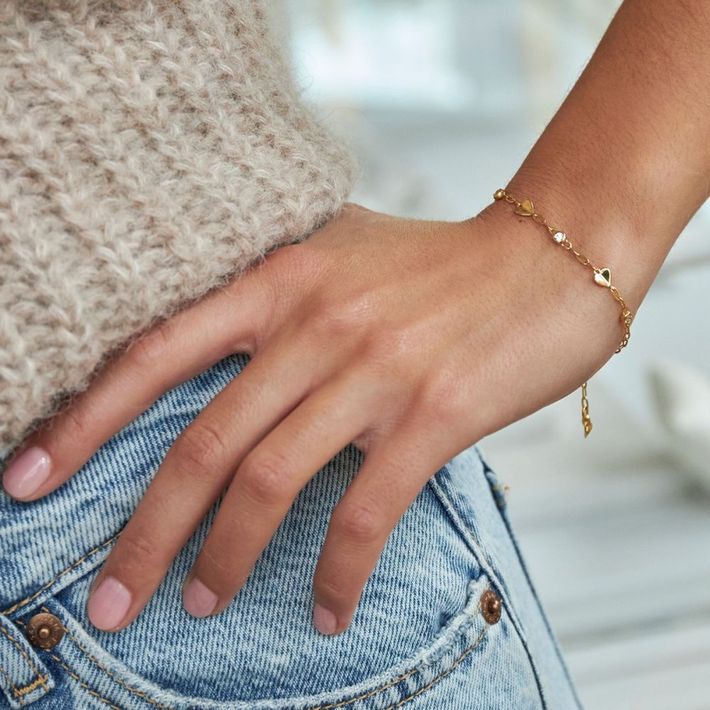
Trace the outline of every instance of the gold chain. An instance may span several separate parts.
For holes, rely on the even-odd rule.
[[[575,249],[564,232],[550,225],[543,216],[536,212],[531,200],[525,199],[521,202],[504,189],[497,189],[493,196],[496,201],[504,200],[515,206],[515,214],[531,218],[547,230],[555,243],[572,253],[579,263],[592,270],[594,283],[609,290],[620,307],[620,319],[624,327],[624,333],[621,341],[614,354],[619,353],[628,343],[631,335],[630,327],[634,317],[631,311],[627,307],[619,291],[611,282],[611,271],[609,267],[599,268],[595,267],[588,258]],[[592,430],[592,424],[589,412],[589,403],[587,395],[587,382],[582,383],[582,421],[585,439]]]

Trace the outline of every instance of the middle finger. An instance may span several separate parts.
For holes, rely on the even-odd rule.
[[[184,592],[185,608],[192,614],[200,617],[218,613],[227,606],[246,580],[255,562],[274,534],[300,490],[334,456],[365,429],[371,420],[375,391],[355,369],[326,383],[288,416],[280,425],[268,434],[241,464],[230,486],[198,558],[188,577]]]
[[[218,394],[194,421],[185,429],[172,446],[93,584],[87,610],[93,624],[102,630],[117,630],[124,627],[139,613],[164,576],[170,564],[227,484],[239,462],[269,430],[306,396],[313,383],[313,365],[307,359],[283,357],[283,346],[273,341],[249,361],[241,373]],[[294,362],[303,364],[300,370],[295,370]]]

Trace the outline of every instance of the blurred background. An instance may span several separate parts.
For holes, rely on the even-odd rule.
[[[710,214],[707,204],[692,220],[673,249],[635,319],[630,345],[589,381],[593,433],[586,441],[581,432],[579,391],[481,442],[488,459],[508,488],[510,512],[539,591],[564,648],[585,706],[591,709],[710,709],[710,323],[706,312],[710,299]],[[291,50],[300,83],[330,127],[355,145],[365,172],[350,199],[396,215],[436,219],[460,219],[475,214],[491,201],[494,189],[507,183],[576,80],[620,3],[615,0],[350,0],[283,0]]]

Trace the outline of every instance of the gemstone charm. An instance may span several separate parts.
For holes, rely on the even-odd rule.
[[[516,206],[514,210],[516,214],[524,216],[532,216],[534,213],[534,207],[532,201],[526,198],[523,202]]]
[[[559,244],[563,242],[566,238],[566,234],[564,232],[558,231],[553,234],[553,238],[555,242]]]
[[[594,271],[594,281],[599,285],[608,288],[611,286],[611,273],[609,268],[603,268]]]

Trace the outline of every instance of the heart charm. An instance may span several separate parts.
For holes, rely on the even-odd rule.
[[[611,284],[611,273],[609,268],[604,268],[599,270],[595,270],[594,275],[594,280],[598,285],[609,288]]]
[[[514,212],[519,215],[526,216],[532,216],[534,213],[534,207],[532,201],[526,198],[520,205],[516,206]]]

